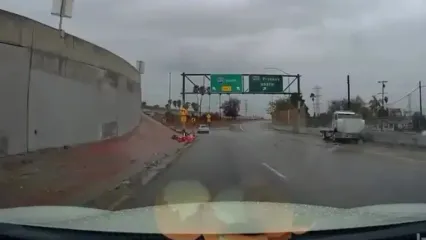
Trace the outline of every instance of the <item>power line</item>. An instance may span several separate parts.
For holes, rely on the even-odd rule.
[[[403,100],[407,97],[408,97],[414,92],[418,90],[418,87],[417,87],[410,92],[405,95],[399,99],[389,104],[390,105],[394,105],[394,104],[398,103]]]
[[[408,97],[408,106],[409,114],[413,113],[412,112],[411,103],[412,98],[411,100],[412,94],[416,91],[420,92],[419,93],[419,111],[420,115],[423,115],[422,102],[422,94],[421,90],[423,86],[421,85],[421,81],[419,81],[419,83],[417,87],[416,87],[411,91],[397,100],[389,104],[392,105],[396,104]]]

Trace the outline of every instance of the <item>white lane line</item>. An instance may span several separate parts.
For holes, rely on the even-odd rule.
[[[242,126],[242,124],[239,124],[239,127],[241,131],[245,131],[244,130]]]
[[[283,179],[283,180],[287,180],[287,177],[275,169],[270,166],[266,163],[262,163],[262,165],[275,174],[279,177]]]

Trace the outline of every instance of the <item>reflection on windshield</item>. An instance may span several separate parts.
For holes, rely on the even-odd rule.
[[[339,114],[337,115],[338,119],[344,118],[347,119],[353,118],[354,119],[358,119],[362,118],[362,116],[358,114]]]

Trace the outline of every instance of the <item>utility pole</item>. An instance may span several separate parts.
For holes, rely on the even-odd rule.
[[[408,96],[408,112],[409,114],[407,115],[411,116],[412,114],[412,94],[411,92]]]
[[[419,81],[419,103],[420,111],[420,115],[423,116],[422,105],[422,88],[421,81]]]
[[[378,83],[380,83],[382,85],[381,96],[382,107],[384,108],[385,106],[385,102],[384,97],[385,93],[384,90],[386,86],[385,84],[389,81],[378,81]]]
[[[350,77],[351,76],[347,75],[347,96],[348,100],[347,105],[348,110],[352,109],[351,108],[351,103],[350,88]]]
[[[299,133],[300,131],[300,125],[301,117],[300,119],[301,106],[302,108],[300,98],[302,97],[301,94],[300,77],[300,76],[298,73],[296,77],[297,79],[297,89],[298,97],[297,106],[298,110],[297,117],[296,129],[294,129],[296,133]]]
[[[384,90],[386,86],[385,84],[389,81],[378,81],[379,85],[380,83],[382,87],[381,92],[381,98],[382,106],[383,110],[385,106],[384,94],[385,94]],[[381,125],[380,123],[381,129],[382,132],[383,130],[383,122],[382,120],[380,121]]]
[[[172,78],[172,74],[173,73],[169,72],[169,84],[168,88],[169,94],[169,98],[167,99],[171,100],[171,84],[172,80],[171,82]]]

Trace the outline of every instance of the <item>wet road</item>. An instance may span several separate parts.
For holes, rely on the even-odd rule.
[[[229,130],[214,130],[208,135],[201,135],[197,143],[185,150],[181,156],[146,185],[137,184],[127,196],[114,205],[114,210],[148,206],[166,203],[231,200],[287,202],[339,207],[351,207],[376,204],[414,202],[426,202],[426,152],[390,148],[368,145],[338,145],[323,142],[319,136],[296,135],[269,130],[267,123],[254,122],[236,126]]]

